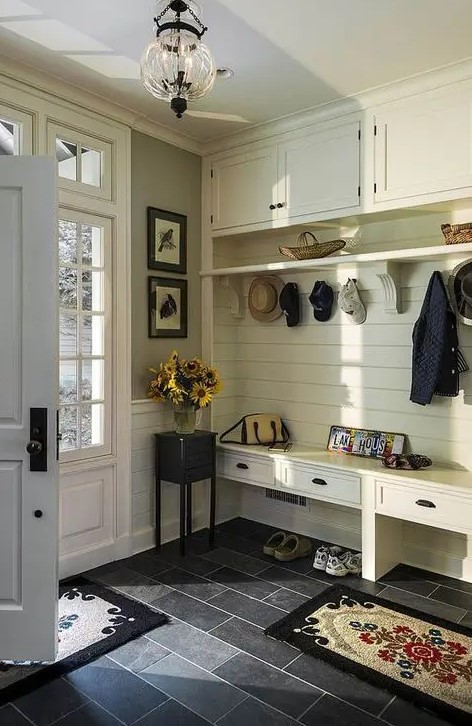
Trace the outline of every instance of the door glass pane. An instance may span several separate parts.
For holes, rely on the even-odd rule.
[[[62,308],[77,309],[77,300],[78,296],[77,289],[77,271],[69,268],[59,268],[59,289],[60,307]]]
[[[62,263],[77,264],[77,223],[60,219],[59,224],[59,258]]]
[[[78,398],[77,383],[77,365],[75,361],[60,361],[60,403],[66,403],[77,402]]]
[[[56,155],[58,163],[58,172],[60,177],[70,180],[77,181],[77,160],[78,148],[76,144],[59,139],[56,140]]]
[[[93,400],[101,400],[104,398],[103,387],[103,360],[91,360],[82,362],[82,400],[88,401]]]
[[[61,451],[66,451],[76,449],[78,448],[78,406],[65,406],[60,409],[59,424],[60,433],[62,434],[62,439],[60,443],[60,447]]]
[[[81,161],[82,167],[82,182],[88,184],[98,187],[101,187],[102,152],[101,152],[84,147],[82,147]]]
[[[77,355],[77,316],[62,313],[60,316],[60,358],[69,358]]]
[[[98,446],[103,443],[103,422],[104,408],[103,404],[86,404],[82,406],[81,437],[81,442],[83,447]]]
[[[103,279],[103,274],[100,272],[90,271],[82,272],[82,309],[88,311],[95,311],[99,312],[103,310],[103,297],[102,293]]]
[[[84,265],[89,265],[95,267],[103,267],[103,253],[102,232],[102,228],[90,225],[82,225],[82,260]]]
[[[18,155],[20,152],[20,133],[21,127],[20,125],[0,118],[0,156],[5,155]]]
[[[102,316],[84,315],[82,321],[82,354],[85,356],[102,356],[104,349],[104,320]]]

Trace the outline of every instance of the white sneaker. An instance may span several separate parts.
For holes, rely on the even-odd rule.
[[[357,575],[361,574],[362,568],[362,557],[361,553],[354,553],[350,551],[347,551],[338,556],[329,556],[326,568],[326,573],[336,577],[343,577],[347,575]]]
[[[328,561],[331,556],[340,556],[343,552],[343,548],[336,546],[329,547],[328,545],[319,547],[316,551],[315,556],[313,563],[313,568],[322,571],[326,570],[327,565]]]
[[[355,324],[361,324],[365,322],[367,315],[365,307],[360,297],[355,281],[349,278],[348,281],[343,285],[339,294],[338,304],[341,310],[349,315],[351,320]]]

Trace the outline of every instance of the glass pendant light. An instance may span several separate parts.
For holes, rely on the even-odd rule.
[[[200,41],[207,29],[200,20],[201,10],[195,0],[162,0],[158,7],[160,11],[155,19],[156,27],[156,39],[145,49],[141,61],[141,70],[142,82],[149,92],[157,98],[170,101],[172,109],[180,119],[188,108],[188,102],[204,97],[211,91],[216,77],[216,66],[210,50]]]

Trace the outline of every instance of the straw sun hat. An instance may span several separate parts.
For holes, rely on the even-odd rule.
[[[249,310],[253,318],[261,322],[271,322],[279,318],[283,313],[279,303],[279,299],[280,293],[284,286],[284,282],[275,276],[259,276],[253,280],[248,293],[248,304]]]

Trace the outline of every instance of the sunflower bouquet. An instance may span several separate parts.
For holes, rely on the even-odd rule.
[[[158,369],[148,368],[153,375],[149,383],[149,398],[156,402],[163,402],[168,400],[176,407],[202,409],[209,405],[213,397],[221,391],[222,385],[218,370],[204,363],[198,358],[187,360],[179,356],[178,351],[173,351],[166,363],[161,363]]]

